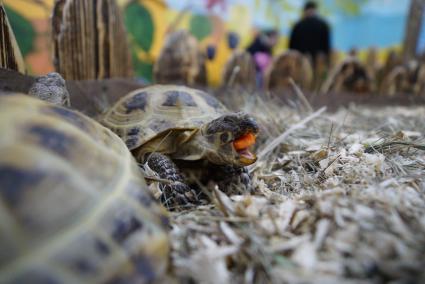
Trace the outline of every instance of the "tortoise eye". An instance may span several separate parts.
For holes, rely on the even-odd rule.
[[[232,133],[227,132],[226,133],[222,133],[220,136],[220,139],[221,143],[224,143],[222,144],[230,142],[233,138],[231,134]]]

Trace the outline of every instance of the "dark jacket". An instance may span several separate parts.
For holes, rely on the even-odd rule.
[[[307,17],[299,21],[294,27],[291,33],[289,47],[291,49],[297,50],[305,54],[309,54],[313,57],[314,63],[317,54],[322,53],[329,55],[330,51],[330,30],[328,24],[324,20],[317,16],[310,16],[312,17]]]
[[[253,55],[258,52],[264,52],[262,53],[272,54],[272,48],[264,43],[261,38],[261,35],[258,35],[254,40],[247,48],[246,50],[252,55]]]

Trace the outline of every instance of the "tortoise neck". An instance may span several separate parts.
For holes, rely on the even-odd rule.
[[[172,144],[173,151],[172,151],[171,155],[173,159],[188,160],[198,160],[204,157],[205,152],[207,144],[204,137],[199,130],[192,130],[194,131],[184,133],[180,135],[178,139],[174,140]]]

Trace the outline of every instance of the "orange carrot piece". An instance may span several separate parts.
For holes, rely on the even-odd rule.
[[[242,136],[238,139],[233,142],[234,147],[236,150],[240,150],[245,149],[249,147],[254,144],[255,144],[256,138],[254,134],[252,133],[248,133]]]

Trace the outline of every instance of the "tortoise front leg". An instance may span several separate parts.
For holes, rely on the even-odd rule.
[[[251,178],[246,167],[236,167],[228,165],[223,166],[217,165],[213,165],[210,169],[210,179],[216,182],[220,189],[227,193],[235,192],[240,194],[253,191],[253,187]]]
[[[150,169],[157,173],[161,179],[167,180],[171,183],[164,183],[160,184],[160,188],[162,193],[160,197],[161,202],[168,208],[172,208],[175,204],[182,205],[187,205],[197,203],[196,193],[185,183],[184,179],[179,170],[173,161],[167,156],[160,153],[152,153],[146,156],[148,157],[147,164]]]

